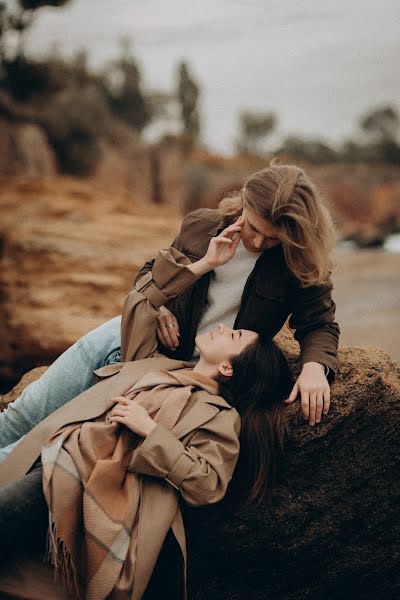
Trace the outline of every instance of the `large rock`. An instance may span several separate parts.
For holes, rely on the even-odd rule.
[[[45,135],[42,130],[38,125],[30,123],[11,123],[4,120],[0,119],[0,176],[12,176],[47,177],[55,174],[57,168],[55,155],[49,144]]]
[[[298,404],[288,407],[289,434],[286,446],[286,457],[281,476],[270,503],[252,507],[238,504],[238,486],[233,485],[227,499],[218,505],[206,508],[185,510],[189,556],[188,575],[191,600],[393,600],[399,597],[398,567],[399,563],[399,422],[400,374],[398,366],[383,352],[374,348],[343,347],[340,352],[340,371],[332,389],[332,402],[329,414],[317,425],[312,428],[301,418]],[[281,341],[296,371],[295,360],[296,344],[286,334]],[[27,377],[26,383],[38,376],[38,372]],[[6,402],[16,394],[5,397]]]
[[[298,405],[289,410],[289,435],[286,454],[287,459],[281,482],[276,489],[270,506],[235,508],[232,498],[213,508],[187,511],[189,557],[189,579],[193,600],[291,600],[316,599],[391,600],[399,596],[400,521],[399,516],[399,428],[400,374],[398,366],[382,351],[372,348],[344,347],[340,353],[341,370],[332,389],[332,403],[330,413],[313,429],[299,417]]]
[[[114,144],[109,140],[100,140],[99,145],[101,152],[101,156],[93,174],[90,178],[95,184],[111,194],[117,194],[126,193],[130,194],[135,198],[135,202],[148,203],[153,201],[153,178],[150,147],[142,141],[137,133],[122,125],[114,125]]]
[[[4,382],[14,382],[30,368],[50,362],[86,332],[121,312],[122,304],[138,268],[160,248],[168,245],[175,236],[180,219],[172,208],[136,202],[135,197],[127,193],[107,193],[101,187],[67,178],[58,177],[38,180],[0,180],[0,233],[1,243],[0,272],[0,376]]]

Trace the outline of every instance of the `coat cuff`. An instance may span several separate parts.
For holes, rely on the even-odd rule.
[[[320,358],[318,360],[314,358],[314,359],[309,358],[305,360],[303,358],[301,361],[301,366],[303,367],[306,363],[311,362],[316,362],[322,365],[324,369],[324,374],[330,384],[334,381],[336,374],[336,366],[328,365],[326,361]]]
[[[160,250],[152,269],[137,281],[135,286],[136,290],[144,295],[154,307],[158,308],[166,303],[170,298],[175,296],[192,284],[196,282],[198,278],[187,266],[191,264],[190,260],[182,253],[171,247],[166,250]]]
[[[142,474],[166,479],[172,486],[178,489],[182,482],[187,476],[191,469],[194,461],[185,453],[185,448],[181,441],[169,430],[159,424],[144,440],[142,444],[134,451],[128,470]]]

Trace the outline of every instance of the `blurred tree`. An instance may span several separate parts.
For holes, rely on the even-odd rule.
[[[34,19],[35,11],[43,6],[52,6],[57,7],[67,4],[71,0],[19,0],[10,9],[4,2],[0,2],[0,86],[11,94],[14,99],[24,101],[28,99],[38,90],[46,89],[50,86],[51,90],[58,89],[59,81],[56,85],[49,71],[48,65],[34,61],[25,58],[25,36]]]
[[[367,161],[371,160],[371,153],[367,146],[349,138],[343,142],[338,154],[343,161],[348,162],[358,162]]]
[[[389,105],[380,107],[379,107],[368,112],[368,113],[361,117],[360,122],[361,129],[367,134],[372,135],[378,141],[396,140],[398,135],[400,124],[400,118],[396,109]]]
[[[283,143],[278,152],[280,153],[284,153],[303,159],[307,160],[315,164],[324,164],[334,162],[338,159],[338,152],[325,142],[319,139],[309,139],[293,135],[286,138]]]
[[[184,60],[178,64],[178,76],[177,97],[180,107],[180,115],[183,127],[183,131],[189,147],[195,145],[198,140],[200,132],[200,120],[198,106],[200,91],[199,87],[191,75],[189,69],[188,65]]]
[[[274,112],[249,111],[242,111],[239,115],[239,128],[240,130],[239,139],[237,143],[237,149],[240,151],[258,153],[262,153],[263,149],[261,143],[269,135],[274,131],[277,123],[277,118]]]
[[[61,171],[69,174],[82,175],[87,175],[92,172],[101,156],[101,139],[109,137],[112,132],[113,120],[107,103],[104,97],[95,86],[87,86],[82,89],[72,87],[53,98],[41,115],[39,121],[45,132],[56,154]]]
[[[5,35],[9,27],[8,17],[7,10],[5,2],[0,2],[0,60],[1,62],[5,52]]]
[[[166,92],[158,90],[155,90],[146,92],[146,98],[147,102],[150,112],[152,121],[158,119],[169,120],[173,119],[173,106],[175,102],[175,99],[171,93]]]
[[[400,145],[398,141],[400,125],[400,117],[398,112],[393,106],[385,105],[371,110],[361,117],[360,122],[360,127],[370,140],[370,143],[366,146],[369,152],[370,160],[376,160],[390,164],[400,164]]]
[[[9,26],[13,31],[19,35],[19,41],[17,49],[17,56],[21,56],[24,51],[24,38],[26,30],[31,26],[34,16],[36,10],[45,6],[60,7],[71,1],[69,0],[18,0],[19,10],[17,9],[9,14]]]
[[[112,112],[119,118],[123,120],[136,130],[140,131],[147,125],[151,118],[151,109],[142,90],[141,83],[141,74],[137,63],[132,53],[130,41],[127,37],[121,38],[120,47],[121,53],[119,58],[111,64],[109,69],[105,74],[105,92]]]

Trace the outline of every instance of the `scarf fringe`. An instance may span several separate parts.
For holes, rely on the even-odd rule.
[[[55,523],[51,521],[51,515],[47,535],[46,560],[54,566],[55,582],[61,582],[70,600],[81,600],[82,596],[80,588],[79,580],[76,568],[73,562],[71,554],[66,547],[64,542],[57,535],[56,527]]]

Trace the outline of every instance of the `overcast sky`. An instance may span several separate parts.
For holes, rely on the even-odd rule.
[[[279,116],[279,136],[289,133],[324,136],[335,142],[355,133],[357,117],[367,109],[381,103],[391,103],[400,109],[400,0],[343,0],[327,3],[316,0],[167,0],[73,0],[63,9],[40,9],[28,40],[30,50],[42,55],[57,42],[64,53],[69,54],[83,47],[88,48],[91,64],[97,67],[116,56],[121,35],[128,35],[142,69],[146,87],[171,90],[174,84],[176,62],[183,58],[188,60],[197,79],[202,86],[203,140],[213,149],[223,152],[231,151],[236,133],[238,112],[244,108],[275,110]]]

